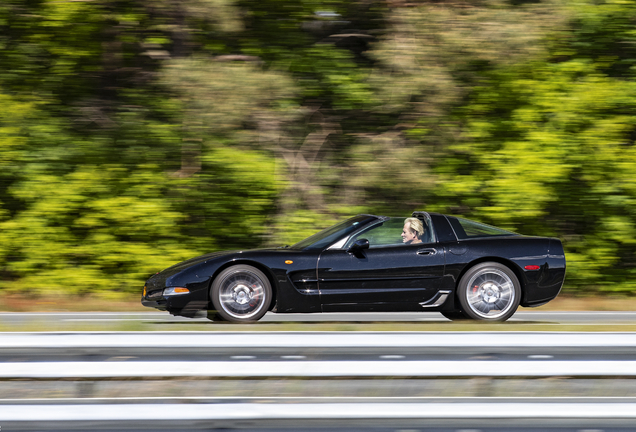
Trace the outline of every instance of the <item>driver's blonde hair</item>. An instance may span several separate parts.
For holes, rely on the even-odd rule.
[[[410,217],[410,218],[405,219],[404,224],[410,223],[410,231],[416,235],[418,239],[421,239],[422,235],[423,235],[425,230],[423,224],[419,219],[414,217]]]

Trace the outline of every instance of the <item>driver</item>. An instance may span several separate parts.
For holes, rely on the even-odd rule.
[[[419,219],[412,217],[405,219],[404,224],[403,231],[401,235],[404,244],[413,244],[422,243],[422,237],[425,231],[423,224]]]

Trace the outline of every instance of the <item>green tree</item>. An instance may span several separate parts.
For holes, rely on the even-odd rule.
[[[633,148],[636,117],[635,93],[636,85],[624,68],[626,58],[599,55],[616,50],[631,37],[625,32],[607,33],[604,28],[609,22],[623,30],[625,17],[634,17],[633,4],[608,3],[598,5],[578,4],[562,13],[571,15],[564,28],[549,33],[548,56],[530,62],[498,68],[484,75],[484,83],[470,94],[468,103],[455,111],[454,116],[462,125],[462,139],[452,145],[448,154],[435,163],[441,180],[435,191],[440,205],[467,213],[476,218],[528,234],[555,235],[564,240],[569,268],[566,288],[570,293],[605,292],[633,293],[634,231],[634,192],[629,171],[636,160]],[[606,37],[596,39],[595,47],[589,34],[602,34]]]

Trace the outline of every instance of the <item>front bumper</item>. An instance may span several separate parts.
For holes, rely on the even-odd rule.
[[[194,317],[198,311],[209,309],[209,302],[207,289],[201,289],[192,291],[188,294],[168,296],[154,296],[148,299],[148,294],[153,293],[151,292],[141,296],[141,303],[143,306],[157,309],[167,311],[173,315],[189,317]]]
[[[155,300],[149,300],[145,298],[142,296],[141,300],[141,304],[146,307],[153,308],[161,310],[167,310],[167,301],[166,299],[162,297],[161,299]]]

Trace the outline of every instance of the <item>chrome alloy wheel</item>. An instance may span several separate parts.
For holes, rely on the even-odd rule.
[[[466,299],[470,308],[474,313],[483,318],[495,320],[506,314],[515,303],[516,299],[516,294],[513,281],[505,272],[495,268],[483,268],[472,276],[467,285],[466,294]]]
[[[219,295],[220,305],[227,314],[234,318],[241,320],[249,320],[259,313],[265,305],[266,293],[264,282],[257,275],[247,271],[241,271],[229,274],[221,283],[219,289]]]

